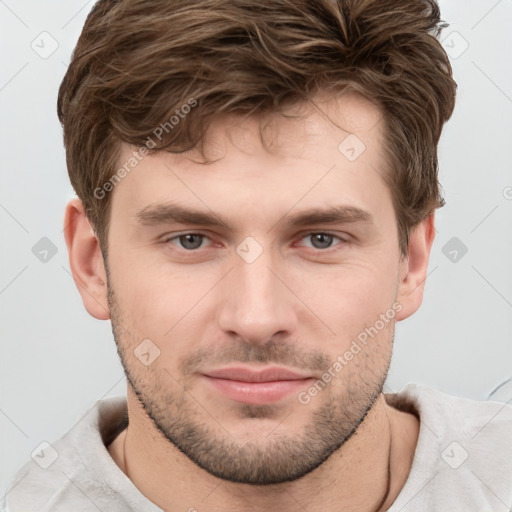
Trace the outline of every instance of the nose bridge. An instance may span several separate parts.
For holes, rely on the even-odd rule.
[[[261,311],[270,310],[272,304],[276,299],[276,294],[279,294],[275,275],[271,272],[272,264],[267,258],[260,256],[259,260],[252,263],[241,262],[238,266],[238,271],[234,276],[239,282],[240,290],[239,300],[241,304],[248,305]]]
[[[296,319],[294,311],[293,298],[281,281],[275,276],[275,260],[270,250],[264,250],[252,261],[237,254],[234,261],[234,269],[229,273],[228,289],[225,295],[220,318],[221,329],[233,335],[235,333],[245,340],[255,343],[265,343],[274,335],[279,332],[291,332],[294,328]]]

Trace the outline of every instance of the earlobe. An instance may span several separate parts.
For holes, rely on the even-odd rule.
[[[98,319],[105,320],[110,318],[107,296],[106,272],[103,259],[98,240],[86,216],[84,208],[80,199],[73,199],[67,204],[64,225],[64,234],[68,252],[71,271],[76,285],[80,293],[85,307],[92,316]]]
[[[409,245],[408,256],[403,258],[401,265],[400,278],[397,300],[403,307],[396,316],[397,322],[410,316],[418,310],[422,302],[425,283],[428,268],[429,258],[435,234],[434,219],[434,212],[430,216],[415,226],[411,231],[409,239]]]

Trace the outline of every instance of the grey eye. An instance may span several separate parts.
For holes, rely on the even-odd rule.
[[[323,249],[328,248],[332,245],[334,237],[335,236],[324,233],[317,233],[309,235],[307,235],[311,238],[312,246],[318,249]]]
[[[179,236],[178,239],[183,248],[190,250],[199,248],[202,244],[205,235],[190,233],[192,234],[187,234]]]

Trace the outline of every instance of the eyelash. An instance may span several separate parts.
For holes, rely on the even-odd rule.
[[[318,249],[310,246],[310,248],[320,252],[327,252],[337,246],[341,244],[347,243],[349,241],[333,233],[322,231],[315,231],[313,232],[309,232],[301,236],[300,240],[311,236],[320,234],[330,236],[339,241],[338,244],[332,246],[325,249]],[[163,239],[163,243],[166,244],[170,243],[175,240],[179,240],[181,237],[189,235],[197,235],[203,237],[203,239],[208,239],[210,238],[207,234],[199,232],[183,232],[185,233],[180,233],[171,237],[167,237]],[[203,247],[199,247],[195,249],[191,249],[179,248],[179,250],[190,253],[196,252]]]

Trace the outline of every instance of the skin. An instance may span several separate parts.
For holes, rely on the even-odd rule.
[[[115,337],[128,378],[127,399],[130,425],[107,447],[114,460],[143,494],[164,510],[252,511],[341,510],[373,511],[388,509],[400,492],[410,471],[419,432],[418,418],[387,405],[382,390],[391,358],[395,322],[411,316],[420,307],[434,233],[433,214],[412,229],[407,256],[401,255],[391,193],[382,177],[387,168],[382,150],[384,123],[377,107],[354,92],[335,98],[318,94],[314,101],[336,125],[307,104],[288,108],[299,118],[285,118],[274,113],[263,120],[266,149],[260,140],[260,118],[219,117],[210,128],[206,141],[207,156],[217,161],[205,167],[197,150],[178,155],[160,152],[144,158],[111,192],[112,208],[108,239],[108,273],[96,238],[79,199],[69,202],[66,213],[66,236],[72,272],[88,312],[97,319],[111,319]],[[252,369],[278,364],[312,378],[303,391],[349,349],[353,340],[396,304],[400,310],[307,405],[300,402],[295,391],[273,404],[251,405],[227,398],[210,385],[201,373],[236,362]],[[140,213],[170,203],[213,214],[229,222],[231,228],[178,223],[170,219],[141,223]],[[367,213],[367,220],[314,223],[293,228],[286,220],[307,210],[332,206],[354,207]],[[354,161],[349,161],[337,147],[350,132],[365,143],[365,151]],[[150,339],[161,353],[148,367],[133,354],[143,339]],[[235,251],[248,235],[257,241],[263,252],[250,264]],[[135,149],[123,145],[122,163]],[[391,468],[390,492],[386,495],[388,462]],[[185,233],[200,233],[206,237],[178,238]],[[335,235],[319,240],[314,235],[320,233]]]

